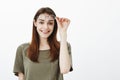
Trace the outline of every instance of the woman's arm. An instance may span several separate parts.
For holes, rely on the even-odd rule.
[[[67,43],[66,39],[62,38],[61,42],[60,43],[60,51],[59,62],[61,74],[62,72],[64,74],[69,72],[71,66],[71,62],[70,55],[69,55]]]
[[[18,76],[19,80],[24,80],[24,74],[20,72],[19,71]]]
[[[63,74],[68,73],[70,71],[71,63],[72,63],[70,57],[68,49],[67,40],[67,29],[70,23],[70,20],[66,18],[62,18],[56,17],[56,20],[57,22],[60,35],[60,51],[59,60],[60,72]]]

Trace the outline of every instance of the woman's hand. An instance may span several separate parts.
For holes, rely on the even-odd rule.
[[[67,29],[70,23],[70,20],[67,18],[61,18],[57,17],[55,18],[57,22],[60,35],[60,37],[65,37],[66,34],[67,36]]]
[[[18,74],[19,80],[24,80],[24,74],[20,72]]]

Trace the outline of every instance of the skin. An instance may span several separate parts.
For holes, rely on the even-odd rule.
[[[34,23],[37,28],[37,32],[39,33],[40,37],[40,49],[38,50],[43,50],[50,49],[49,44],[48,46],[47,38],[52,34],[54,27],[54,18],[51,16],[47,14],[41,14],[38,18],[36,22],[34,20]]]
[[[70,23],[70,20],[66,18],[62,18],[56,17],[55,19],[56,19],[58,26],[59,33],[60,37],[60,53],[59,60],[60,72],[63,74],[65,74],[69,72],[71,65],[71,61],[70,56],[68,52],[67,39],[67,30]],[[47,39],[51,34],[53,32],[54,26],[54,18],[53,17],[49,15],[44,13],[45,14],[41,14],[38,18],[37,21],[34,21],[34,24],[37,28],[37,32],[39,33],[40,37],[40,42],[41,40],[40,45],[40,50],[45,50],[50,49],[50,47],[47,41]],[[24,80],[24,75],[23,73],[19,73],[18,76],[19,76],[19,80]]]
[[[69,55],[68,51],[67,47],[68,49],[67,42],[67,30],[70,23],[70,20],[66,18],[62,18],[56,17],[56,19],[58,26],[60,37],[60,51],[59,62],[60,60],[59,64],[61,73],[64,74],[68,73],[70,69],[71,63],[70,55]]]

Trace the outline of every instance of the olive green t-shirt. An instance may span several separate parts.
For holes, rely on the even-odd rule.
[[[50,51],[51,50],[40,50],[39,52],[39,56],[38,61],[41,61],[38,63],[32,61],[26,56],[27,52],[26,53],[28,46],[29,48],[29,43],[25,43],[23,44],[22,44],[17,48],[15,60],[13,71],[15,74],[16,75],[18,75],[18,72],[22,72],[23,73],[25,77],[24,79],[27,80],[63,80],[63,74],[60,73],[58,59],[56,61],[52,62],[50,62],[51,58],[49,57]],[[68,44],[68,49],[71,57],[71,49],[70,44]],[[70,71],[72,71],[72,64],[71,67]]]

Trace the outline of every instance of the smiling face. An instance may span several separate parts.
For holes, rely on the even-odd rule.
[[[34,25],[36,26],[38,34],[39,34],[40,38],[46,38],[46,39],[52,34],[54,27],[54,23],[55,25],[54,21],[54,17],[53,16],[46,13],[42,14],[41,13],[35,22],[34,20]]]

